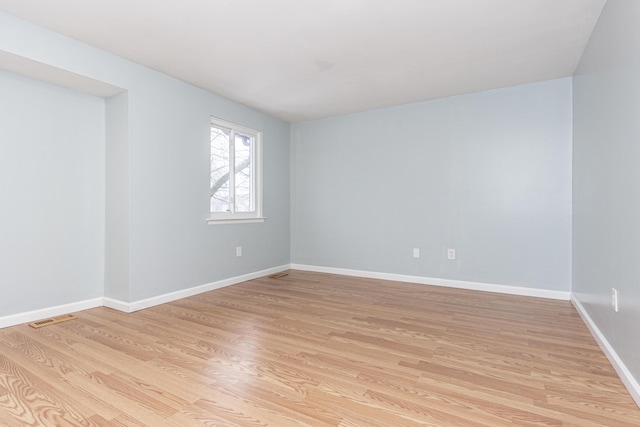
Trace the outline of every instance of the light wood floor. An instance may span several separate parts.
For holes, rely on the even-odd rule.
[[[0,426],[27,426],[343,426],[640,426],[640,412],[569,302],[477,292],[296,271],[292,271],[281,279],[262,278],[127,315],[103,307],[78,313],[79,319],[35,330],[25,325],[0,329]]]

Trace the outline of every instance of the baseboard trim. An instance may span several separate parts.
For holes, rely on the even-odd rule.
[[[123,302],[123,301],[107,297],[103,297],[103,306],[109,308],[119,311],[127,313],[130,312],[129,309],[129,303]]]
[[[164,294],[149,298],[128,303],[123,301],[109,298],[104,298],[104,306],[124,312],[129,313],[166,303],[232,285],[236,284],[288,270],[291,266],[286,265],[275,267],[222,280],[174,292]]]
[[[103,306],[103,298],[96,298],[92,299],[66,304],[25,312],[15,314],[7,316],[0,317],[0,328],[3,328],[31,322],[47,318],[98,307]]]
[[[636,404],[640,407],[640,385],[617,354],[616,352],[594,322],[584,307],[573,294],[570,299],[572,303],[590,331],[596,341],[610,362],[623,383],[629,392]]]
[[[535,297],[568,301],[571,295],[570,292],[558,291],[535,288],[531,288],[503,285],[435,278],[366,271],[327,267],[298,264],[291,264],[291,269],[336,274],[350,276],[379,279],[446,287],[481,291]]]
[[[184,298],[239,283],[288,270],[291,266],[287,264],[210,283],[137,301],[130,303],[107,297],[103,297],[51,307],[0,317],[0,328],[8,327],[31,322],[47,318],[84,310],[103,306],[123,312],[128,313]]]

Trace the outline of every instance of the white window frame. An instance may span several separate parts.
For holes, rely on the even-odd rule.
[[[231,210],[227,212],[209,212],[208,224],[251,223],[264,222],[265,219],[262,212],[262,132],[230,122],[211,116],[210,121],[210,129],[213,127],[225,129],[230,131],[229,146],[229,177],[230,203]],[[253,136],[254,138],[254,146],[252,152],[252,162],[251,162],[253,181],[253,202],[255,208],[253,212],[235,212],[235,202],[234,198],[235,184],[235,151],[234,146],[236,133]],[[209,199],[209,206],[212,204]],[[211,171],[211,162],[209,166]]]

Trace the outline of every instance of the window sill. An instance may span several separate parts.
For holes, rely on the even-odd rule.
[[[209,225],[220,224],[226,224],[249,223],[262,223],[267,219],[264,217],[255,217],[251,218],[210,218],[206,220]]]

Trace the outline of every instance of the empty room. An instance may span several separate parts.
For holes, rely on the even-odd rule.
[[[0,427],[47,426],[241,426],[371,427],[376,426],[639,426],[640,417],[640,2],[634,0],[192,0],[174,1],[0,0]]]

